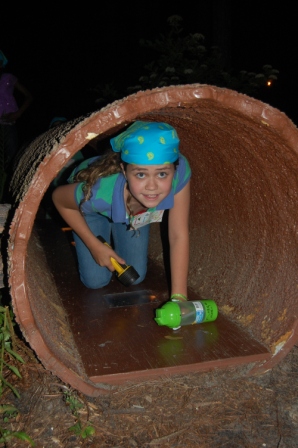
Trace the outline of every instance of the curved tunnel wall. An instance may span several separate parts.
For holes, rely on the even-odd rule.
[[[297,341],[298,294],[297,281],[298,254],[297,237],[298,161],[298,130],[285,114],[259,101],[230,90],[199,84],[156,89],[137,93],[114,103],[96,112],[72,121],[57,129],[53,129],[38,137],[27,149],[20,161],[11,184],[15,200],[13,217],[10,227],[8,254],[9,283],[16,319],[25,337],[45,366],[64,381],[90,395],[97,394],[98,386],[91,384],[85,376],[73,343],[64,312],[50,274],[45,275],[46,263],[43,254],[38,252],[33,229],[40,202],[52,180],[72,156],[94,138],[105,140],[135,120],[166,121],[176,128],[181,141],[181,150],[188,158],[192,167],[190,236],[191,246],[189,286],[202,296],[216,299],[220,311],[244,327],[268,347],[272,355],[271,360],[256,368],[260,371],[270,368],[288,353]],[[150,245],[150,254],[160,257],[161,249],[154,236]],[[47,282],[51,297],[44,293],[40,278]]]

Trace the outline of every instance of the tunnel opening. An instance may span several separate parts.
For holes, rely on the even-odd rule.
[[[28,147],[19,164],[11,184],[15,200],[8,247],[9,283],[16,318],[24,335],[46,368],[87,395],[96,395],[126,381],[138,381],[167,374],[180,374],[236,365],[246,365],[250,374],[260,373],[271,367],[287,354],[297,340],[297,242],[296,219],[298,158],[296,149],[298,140],[297,129],[283,113],[259,101],[232,91],[204,85],[190,85],[158,89],[129,96],[87,116],[81,117],[39,137]],[[219,318],[213,323],[182,328],[179,334],[167,328],[157,326],[153,319],[154,310],[168,299],[168,285],[164,262],[165,249],[163,235],[159,223],[152,226],[149,249],[149,270],[145,283],[129,288],[130,298],[116,280],[102,290],[89,291],[81,285],[76,270],[75,257],[68,233],[62,230],[60,224],[39,218],[40,204],[52,180],[72,156],[93,139],[107,140],[135,120],[164,121],[176,128],[181,142],[181,151],[188,159],[192,168],[191,193],[189,299],[212,298],[219,306]],[[124,299],[118,307],[112,299],[115,294]]]

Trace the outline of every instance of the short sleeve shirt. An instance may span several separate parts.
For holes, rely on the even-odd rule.
[[[122,173],[118,173],[107,177],[99,178],[92,188],[92,193],[90,199],[82,204],[81,210],[85,214],[95,214],[100,213],[116,223],[129,223],[124,200],[124,191],[126,183],[126,179]],[[189,181],[191,176],[191,170],[187,159],[182,155],[180,155],[178,164],[173,178],[171,191],[156,207],[148,209],[148,212],[171,209],[174,205],[174,195],[180,192]],[[78,172],[87,167],[93,162],[99,158],[97,156],[84,161],[73,171],[68,180],[69,182],[73,181],[74,177]],[[75,190],[75,199],[78,206],[84,197],[83,188],[84,183],[79,183]]]

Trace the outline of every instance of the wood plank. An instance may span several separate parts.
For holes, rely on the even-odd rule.
[[[113,382],[118,375],[141,377],[145,373],[156,371],[183,371],[188,369],[199,370],[208,365],[242,363],[265,359],[271,356],[266,348],[233,322],[220,313],[216,321],[207,323],[183,327],[175,331],[163,326],[158,326],[154,319],[156,308],[160,307],[168,298],[168,287],[164,270],[155,264],[153,260],[149,260],[147,277],[142,284],[126,288],[115,277],[106,288],[91,290],[81,284],[77,271],[75,250],[71,243],[72,238],[71,233],[63,231],[50,220],[45,220],[42,224],[37,224],[40,237],[48,256],[48,261],[69,320],[69,324],[86,372],[91,381],[98,382],[109,379]],[[195,292],[191,292],[191,300],[199,299]]]

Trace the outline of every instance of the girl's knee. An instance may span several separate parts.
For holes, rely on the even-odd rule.
[[[139,275],[138,279],[135,281],[134,281],[133,285],[135,285],[139,284],[144,280],[146,276],[146,272],[144,272],[140,275]]]
[[[87,288],[92,289],[97,289],[102,288],[108,285],[111,279],[111,276],[103,278],[98,277],[86,277],[80,276],[80,278],[82,282]]]

